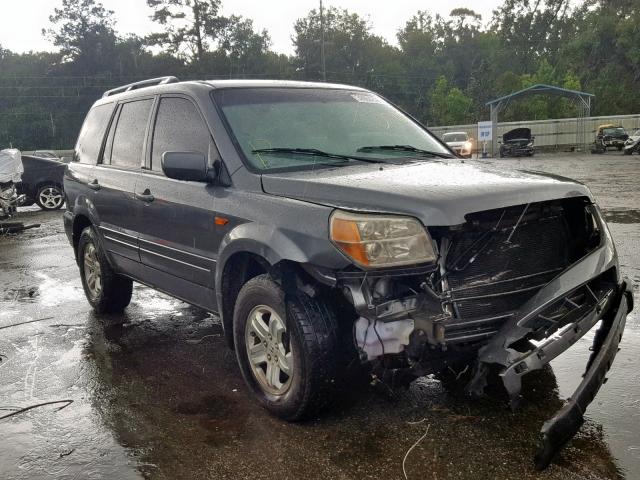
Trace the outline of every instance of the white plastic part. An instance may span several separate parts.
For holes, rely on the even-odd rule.
[[[414,329],[414,321],[411,319],[400,320],[388,322],[375,321],[360,317],[355,324],[355,333],[357,346],[367,354],[367,359],[370,361],[383,354],[399,353],[403,351],[405,346],[409,344],[409,337]]]
[[[20,151],[16,149],[7,149],[3,150],[0,150],[0,183],[12,182],[17,183],[21,181],[21,176],[24,171]]]

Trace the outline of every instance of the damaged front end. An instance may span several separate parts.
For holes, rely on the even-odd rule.
[[[538,468],[546,468],[554,454],[580,429],[585,409],[597,392],[616,353],[627,314],[633,306],[629,283],[620,279],[616,253],[609,233],[596,206],[585,196],[521,205],[469,214],[461,226],[428,228],[437,256],[434,263],[403,268],[372,270],[353,269],[340,272],[336,279],[356,313],[353,336],[361,359],[379,368],[382,381],[393,384],[406,378],[474,365],[474,375],[467,388],[470,393],[482,394],[490,364],[501,367],[500,374],[514,409],[519,402],[522,376],[545,365],[568,348],[601,320],[601,326],[595,337],[592,355],[580,386],[566,406],[544,425],[542,443],[536,462]]]

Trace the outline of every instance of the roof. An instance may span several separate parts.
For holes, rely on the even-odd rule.
[[[360,87],[338,84],[314,82],[279,80],[234,79],[226,80],[202,80],[180,81],[175,77],[160,77],[140,81],[114,88],[105,92],[101,99],[97,103],[106,103],[129,97],[136,97],[142,95],[152,95],[157,93],[176,92],[192,92],[196,90],[206,90],[228,88],[253,88],[270,87],[293,88],[309,88],[338,89],[368,91]]]
[[[467,132],[465,131],[447,131],[442,134],[444,135],[462,134],[467,135]]]
[[[573,90],[555,86],[544,84],[536,84],[531,86],[504,96],[498,98],[486,103],[487,106],[495,105],[505,100],[524,95],[540,93],[568,96],[581,97],[595,97],[595,95],[590,93]]]
[[[231,79],[229,80],[208,80],[203,82],[217,88],[245,88],[272,87],[295,88],[312,88],[335,89],[345,89],[367,91],[365,89],[355,86],[340,84],[316,82],[282,80],[250,79]]]

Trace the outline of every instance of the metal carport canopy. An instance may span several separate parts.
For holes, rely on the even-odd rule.
[[[584,131],[584,118],[589,117],[591,108],[591,99],[596,96],[590,93],[573,90],[545,84],[536,84],[531,86],[498,98],[486,103],[490,108],[493,135],[492,140],[492,152],[493,156],[497,150],[497,130],[498,116],[501,111],[505,109],[511,100],[517,97],[538,94],[546,94],[562,96],[578,100],[579,109],[577,135],[577,145],[586,145],[586,134]]]

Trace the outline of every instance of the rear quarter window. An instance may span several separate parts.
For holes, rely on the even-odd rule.
[[[99,155],[103,140],[114,106],[112,103],[94,106],[89,112],[86,117],[80,132],[76,146],[73,161],[83,163],[92,164],[96,164]]]

